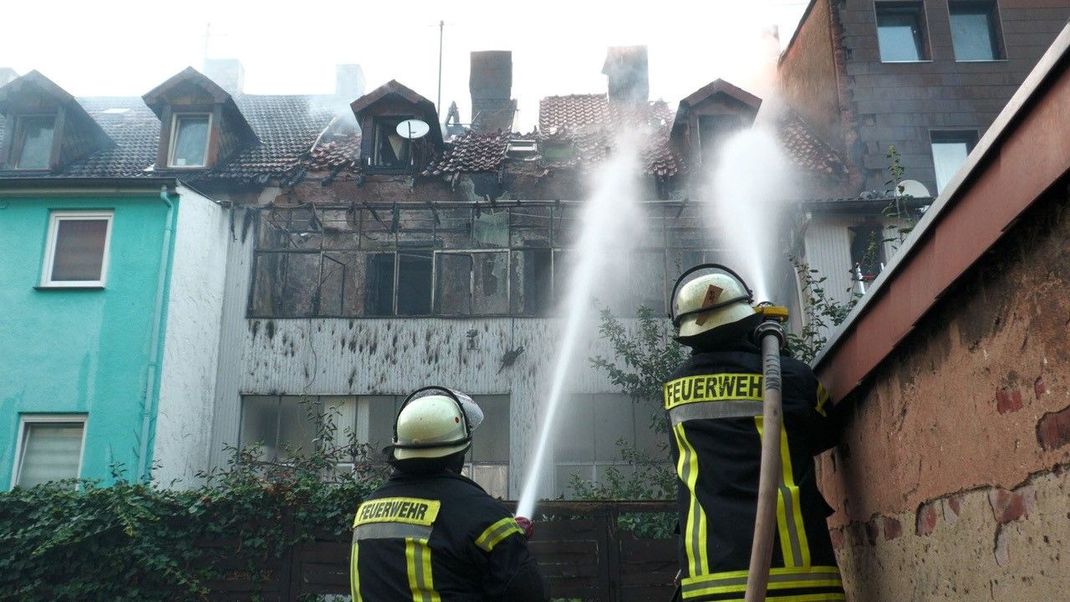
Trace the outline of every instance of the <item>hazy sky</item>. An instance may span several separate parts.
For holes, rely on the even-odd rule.
[[[536,122],[538,98],[554,94],[602,92],[606,86],[601,70],[607,46],[645,44],[649,49],[651,99],[663,98],[672,104],[719,76],[763,96],[779,49],[764,33],[777,25],[782,44],[788,41],[807,0],[662,0],[647,3],[538,0],[523,3],[505,0],[412,1],[314,0],[299,2],[188,0],[177,4],[128,0],[95,1],[10,1],[3,12],[10,25],[0,37],[0,66],[10,66],[21,74],[36,69],[76,96],[141,95],[188,65],[200,69],[205,58],[238,58],[244,65],[246,93],[325,93],[333,90],[335,63],[361,63],[369,90],[394,78],[435,102],[438,72],[439,20],[444,21],[442,105],[457,100],[463,121],[470,119],[468,83],[469,53],[474,50],[511,50],[513,54],[513,97],[519,100],[518,129],[528,129]]]

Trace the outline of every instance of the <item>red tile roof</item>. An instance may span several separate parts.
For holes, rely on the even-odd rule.
[[[819,173],[837,179],[846,176],[848,172],[847,163],[833,148],[815,135],[803,119],[796,113],[790,111],[778,121],[777,128],[778,137],[789,161],[800,169]]]

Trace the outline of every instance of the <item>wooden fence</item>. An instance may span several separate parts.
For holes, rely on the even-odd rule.
[[[673,502],[557,502],[541,503],[537,511],[544,518],[537,520],[530,548],[537,559],[544,579],[553,598],[606,601],[646,601],[669,600],[673,591],[672,581],[677,569],[676,552],[673,538],[640,538],[621,526],[623,518],[659,514],[663,524],[674,509]],[[212,600],[298,600],[324,595],[349,593],[349,573],[350,539],[325,535],[296,545],[280,558],[268,560],[253,573],[243,564],[221,565],[228,578],[211,584]],[[202,545],[225,548],[229,542],[206,542]]]

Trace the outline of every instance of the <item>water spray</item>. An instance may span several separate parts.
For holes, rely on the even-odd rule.
[[[785,343],[783,324],[788,320],[788,311],[784,306],[760,305],[754,309],[764,318],[754,333],[760,345],[763,364],[763,404],[761,461],[757,507],[745,598],[745,602],[759,602],[765,599],[768,583],[776,522],[777,492],[781,474],[780,442],[783,422],[780,351]]]

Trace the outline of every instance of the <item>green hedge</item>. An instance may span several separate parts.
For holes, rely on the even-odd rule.
[[[316,534],[340,534],[347,531],[358,501],[381,482],[385,469],[380,465],[356,462],[357,470],[340,475],[334,470],[337,458],[318,452],[311,457],[283,464],[259,462],[256,451],[240,453],[226,470],[203,475],[199,487],[186,490],[168,490],[149,485],[121,481],[106,488],[92,482],[63,482],[0,493],[0,600],[181,600],[206,598],[211,582],[233,578],[235,571],[254,581],[294,543],[311,539]]]

